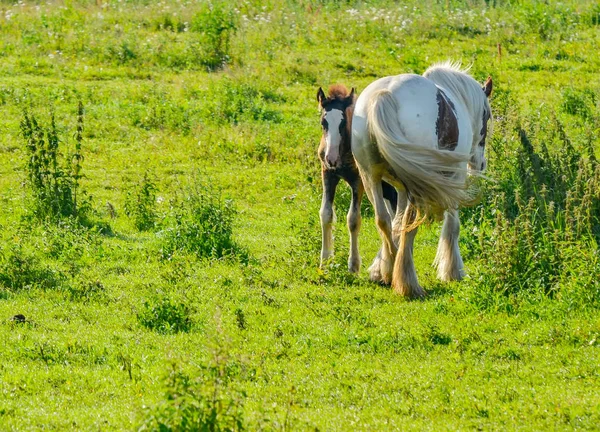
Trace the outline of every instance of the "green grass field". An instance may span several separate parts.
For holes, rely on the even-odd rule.
[[[213,1],[76,0],[60,2],[0,2],[0,373],[0,430],[571,430],[597,430],[600,420],[600,171],[596,161],[600,140],[600,7],[595,1],[471,0],[344,1],[310,0],[221,2]],[[336,259],[319,271],[321,183],[316,151],[320,137],[316,89],[340,82],[359,91],[379,77],[408,72],[421,73],[431,64],[449,59],[461,61],[478,81],[494,76],[494,133],[488,144],[489,180],[482,183],[483,199],[476,207],[464,210],[461,246],[469,278],[459,283],[438,283],[432,265],[440,227],[437,221],[420,229],[415,248],[417,271],[428,296],[424,301],[406,301],[388,288],[369,282],[366,269],[380,247],[371,209],[365,198],[360,239],[363,267],[358,277],[346,273],[348,238],[344,217],[351,196],[346,185],[337,190]],[[78,139],[78,103],[83,105],[83,131]],[[25,118],[35,118],[40,129],[27,129]]]

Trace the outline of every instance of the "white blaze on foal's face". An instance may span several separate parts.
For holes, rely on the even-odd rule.
[[[326,163],[331,167],[335,167],[338,163],[340,154],[341,136],[340,130],[343,119],[343,112],[338,109],[332,109],[324,113],[323,120],[323,126],[325,129],[325,139],[326,143],[325,158]]]

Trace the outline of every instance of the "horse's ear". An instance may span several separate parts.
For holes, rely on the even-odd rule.
[[[356,97],[356,92],[354,86],[351,90],[350,94],[345,98],[345,102],[347,106],[353,105],[355,101]]]
[[[493,84],[491,75],[490,77],[489,75],[482,89],[488,98],[489,98],[492,92]]]
[[[319,103],[319,106],[322,107],[323,103],[323,102],[326,98],[326,97],[321,87],[320,86],[317,95],[317,99]]]

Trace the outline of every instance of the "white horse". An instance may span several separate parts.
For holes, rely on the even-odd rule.
[[[435,263],[438,269],[438,277],[443,280],[460,280],[463,276],[463,264],[458,245],[460,222],[457,208],[473,201],[473,195],[467,184],[467,174],[480,172],[486,169],[485,148],[488,120],[492,119],[488,98],[493,90],[490,76],[482,88],[467,72],[455,64],[445,63],[430,67],[423,75],[405,74],[380,79],[372,83],[365,89],[356,102],[352,127],[352,149],[367,194],[374,207],[377,227],[383,240],[382,248],[369,269],[371,279],[389,284],[400,294],[411,297],[421,297],[426,294],[418,282],[413,260],[413,243],[419,224],[428,216],[445,215]],[[393,221],[383,199],[381,184],[383,179],[400,190],[397,210]]]

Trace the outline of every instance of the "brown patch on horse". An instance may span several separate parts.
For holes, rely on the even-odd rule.
[[[440,149],[454,151],[458,143],[459,134],[457,118],[456,117],[454,104],[447,97],[441,89],[437,89],[438,117],[436,123],[436,132],[438,139],[438,146]]]
[[[487,109],[485,109],[484,108],[482,121],[483,121],[482,125],[482,129],[480,130],[480,134],[482,138],[479,144],[481,147],[485,146],[487,134],[487,130],[488,122],[491,116]]]

